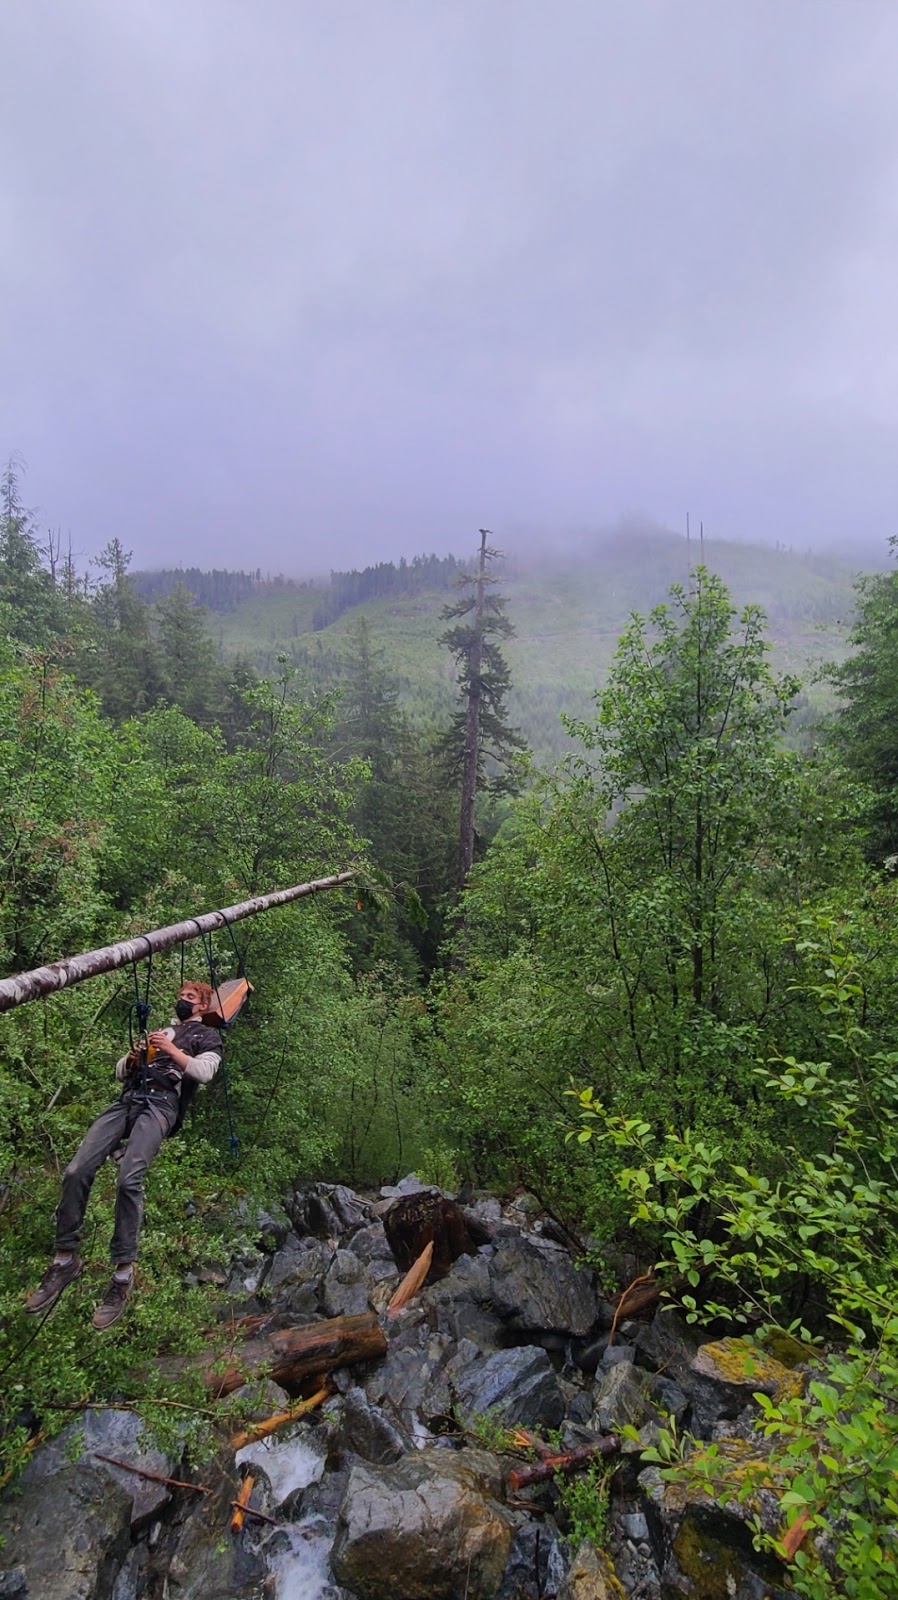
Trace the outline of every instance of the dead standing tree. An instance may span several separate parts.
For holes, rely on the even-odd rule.
[[[514,753],[524,748],[524,739],[508,724],[505,700],[511,685],[510,674],[499,641],[512,637],[515,629],[505,613],[506,600],[494,591],[498,580],[487,568],[487,562],[503,554],[487,545],[489,530],[480,528],[481,542],[477,570],[459,578],[460,597],[444,608],[441,619],[455,623],[443,633],[439,642],[447,647],[456,659],[461,703],[441,744],[451,780],[460,781],[461,795],[456,887],[459,894],[464,889],[475,855],[475,807],[478,790],[488,787],[494,791],[509,790],[513,785],[511,760]]]

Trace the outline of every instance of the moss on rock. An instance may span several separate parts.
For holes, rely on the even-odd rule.
[[[691,1371],[704,1378],[745,1389],[748,1394],[760,1391],[777,1401],[801,1395],[804,1387],[804,1376],[744,1338],[725,1338],[701,1346],[691,1365]]]

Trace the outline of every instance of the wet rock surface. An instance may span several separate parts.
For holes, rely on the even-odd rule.
[[[364,1600],[453,1600],[467,1593],[471,1600],[493,1600],[502,1580],[514,1537],[514,1520],[499,1499],[504,1488],[500,1462],[483,1451],[465,1450],[456,1452],[425,1450],[390,1467],[374,1468],[360,1463],[351,1472],[340,1511],[332,1562],[336,1577]]]
[[[0,1495],[0,1600],[356,1600],[676,1600],[777,1600],[787,1592],[782,1568],[752,1550],[749,1514],[734,1492],[747,1460],[758,1460],[755,1392],[781,1397],[799,1392],[804,1377],[739,1339],[701,1341],[676,1313],[659,1312],[650,1323],[625,1321],[612,1329],[614,1313],[592,1271],[575,1261],[526,1194],[503,1207],[494,1197],[464,1193],[456,1205],[411,1177],[373,1197],[360,1196],[344,1185],[297,1185],[280,1208],[241,1211],[242,1242],[230,1262],[217,1263],[212,1276],[220,1319],[269,1317],[274,1328],[375,1312],[387,1339],[384,1359],[333,1373],[333,1397],[307,1417],[202,1469],[212,1493],[202,1498],[127,1469],[182,1479],[190,1468],[158,1446],[128,1410],[88,1411],[55,1440],[36,1449],[16,1495]],[[509,1455],[508,1429],[523,1429],[560,1451],[592,1446],[626,1426],[639,1430],[618,1455],[606,1555],[582,1544],[552,1478],[512,1494],[507,1475],[527,1460]],[[396,1318],[384,1314],[401,1274],[383,1221],[392,1207],[409,1198],[418,1221],[450,1214],[460,1251]],[[720,1460],[713,1491],[688,1493],[643,1466],[640,1451],[658,1440],[671,1417],[679,1436],[716,1441]],[[260,1421],[289,1407],[292,1397],[264,1378],[241,1391],[242,1416]],[[255,1478],[243,1531],[230,1533],[231,1502],[243,1472]],[[752,1510],[775,1533],[779,1496],[762,1488]]]

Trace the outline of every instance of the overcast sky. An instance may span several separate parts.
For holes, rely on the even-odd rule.
[[[688,509],[716,534],[805,544],[884,539],[898,523],[898,0],[6,0],[0,11],[0,451],[20,450],[28,465],[24,497],[88,554],[118,533],[141,566],[176,562],[317,571],[430,549],[468,552],[484,522],[511,546],[519,529],[601,524],[637,510],[677,527]]]

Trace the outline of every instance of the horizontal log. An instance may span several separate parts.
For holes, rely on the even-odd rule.
[[[569,1453],[553,1456],[531,1466],[513,1470],[509,1473],[508,1488],[515,1493],[524,1488],[549,1481],[558,1474],[572,1473],[587,1465],[595,1458],[613,1455],[620,1451],[621,1444],[620,1437],[615,1434],[610,1434],[594,1444],[583,1446]]]
[[[355,1316],[343,1316],[307,1325],[283,1329],[248,1340],[240,1349],[238,1357],[221,1372],[208,1367],[204,1375],[207,1388],[218,1398],[228,1395],[261,1372],[285,1388],[298,1387],[307,1379],[324,1375],[342,1367],[384,1358],[388,1342],[375,1314],[366,1313]]]
[[[214,932],[219,929],[270,909],[288,904],[300,898],[331,889],[351,880],[356,873],[345,871],[331,876],[270,893],[113,944],[0,980],[0,1013],[157,953]]]

